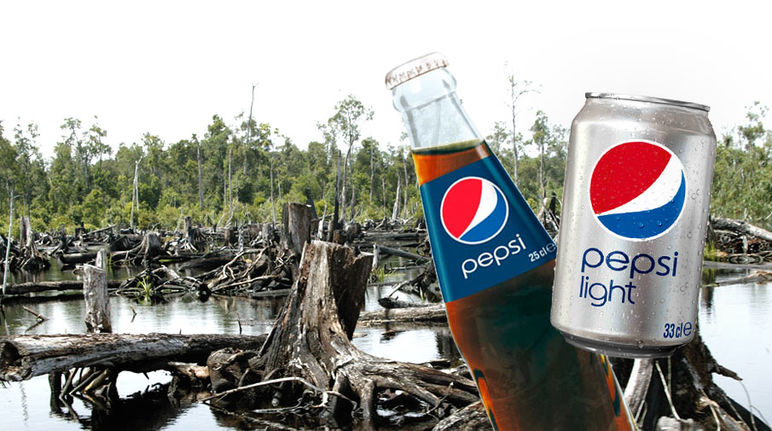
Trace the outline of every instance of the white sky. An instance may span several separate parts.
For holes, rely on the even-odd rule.
[[[536,109],[543,109],[552,121],[567,126],[583,104],[585,91],[604,91],[674,98],[711,105],[711,119],[717,132],[742,121],[746,106],[757,100],[772,106],[770,14],[772,7],[768,1],[701,2],[697,1],[598,2],[516,1],[393,1],[385,2],[349,1],[290,2],[96,1],[3,1],[0,5],[0,116],[8,139],[16,123],[38,122],[41,134],[37,144],[47,158],[61,135],[59,126],[67,116],[80,118],[88,128],[95,114],[108,134],[106,142],[116,149],[119,142],[138,142],[145,131],[158,135],[168,144],[204,132],[214,113],[233,125],[236,114],[249,111],[251,83],[256,83],[254,118],[278,128],[301,147],[321,137],[315,126],[332,115],[334,104],[351,93],[375,110],[375,118],[364,131],[384,143],[396,143],[403,127],[382,81],[386,72],[397,64],[434,50],[446,54],[459,83],[459,93],[482,134],[489,133],[495,120],[508,120],[506,74],[538,83],[542,92],[523,97],[519,123],[520,131],[530,126]]]

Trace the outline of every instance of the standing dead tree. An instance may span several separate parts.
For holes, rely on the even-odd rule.
[[[511,122],[512,126],[511,135],[513,155],[513,171],[512,175],[515,185],[518,185],[519,177],[518,178],[519,158],[518,138],[516,126],[517,109],[520,98],[524,95],[531,92],[535,92],[532,81],[520,81],[516,80],[514,74],[510,73],[508,77],[508,81],[510,89]]]

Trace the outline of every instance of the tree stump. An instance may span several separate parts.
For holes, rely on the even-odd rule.
[[[83,290],[86,308],[85,322],[87,327],[87,331],[93,333],[108,333],[112,332],[110,318],[110,309],[106,278],[106,273],[105,268],[91,265],[83,265],[84,275]],[[106,258],[97,258],[98,263],[106,263]],[[104,249],[98,253],[104,255]]]
[[[356,418],[353,427],[360,429],[375,429],[378,419],[376,406],[380,392],[401,390],[416,405],[424,420],[435,422],[452,411],[478,400],[476,388],[471,380],[420,365],[399,362],[375,357],[358,350],[350,341],[364,300],[364,290],[371,267],[371,255],[357,254],[352,248],[314,240],[304,250],[297,280],[265,343],[256,357],[250,361],[250,366],[264,381],[284,377],[298,377],[325,391],[326,420],[330,426],[352,426],[352,401],[356,402]],[[296,405],[306,386],[286,381],[273,393],[262,393],[262,400],[273,399],[281,405]]]
[[[50,267],[50,263],[48,259],[41,254],[36,248],[34,240],[35,236],[29,217],[21,217],[20,224],[20,236],[19,240],[21,248],[21,254],[22,262],[20,268],[29,271],[37,271],[44,270]]]
[[[311,235],[311,230],[312,208],[308,205],[297,203],[284,204],[282,219],[283,229],[283,240],[285,247],[292,250],[299,257],[305,244],[310,241]]]
[[[164,253],[159,235],[155,232],[147,232],[138,246],[128,252],[127,255],[133,256],[132,259],[133,263],[137,264],[141,263],[146,266],[156,259]]]
[[[276,230],[273,224],[269,222],[262,225],[261,233],[261,237],[264,241],[266,246],[270,246],[275,240]]]

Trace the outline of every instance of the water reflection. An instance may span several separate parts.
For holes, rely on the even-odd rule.
[[[244,298],[214,297],[208,302],[200,302],[193,294],[169,298],[163,305],[151,305],[139,304],[127,298],[112,296],[110,300],[111,319],[114,332],[135,334],[155,332],[192,334],[199,333],[242,333],[248,335],[257,335],[267,332],[282,303],[283,298],[270,298],[257,300]],[[24,310],[24,304],[12,303],[3,306],[4,316],[3,320],[9,334],[34,334],[85,333],[85,304],[83,300],[44,301],[35,305],[33,310],[49,319],[34,327],[38,320],[34,315]]]
[[[701,307],[707,315],[711,315],[712,311],[713,303],[714,299],[714,291],[715,287],[711,286],[703,286],[701,288],[700,299],[701,303]]]
[[[766,284],[745,283],[712,287],[701,288],[701,305],[699,316],[700,331],[703,339],[718,363],[738,373],[747,389],[754,407],[758,408],[767,419],[772,420],[772,379],[768,371],[768,364],[772,362],[772,338],[768,335],[772,330],[772,297],[769,292],[772,285]],[[740,382],[714,374],[714,380],[735,400],[747,408],[749,404],[745,391]],[[750,271],[730,272],[722,271],[716,278],[717,282],[738,278],[748,275]]]
[[[87,400],[72,398],[69,404],[51,396],[47,376],[41,376],[22,382],[9,383],[0,388],[0,410],[10,413],[2,425],[14,430],[133,429],[206,429],[241,428],[248,425],[231,416],[217,413],[205,405],[182,400],[178,403],[169,400],[164,387],[172,378],[165,372],[149,373],[149,379],[141,374],[122,372],[118,377],[117,392],[122,398],[111,406],[103,406]],[[285,298],[253,299],[215,296],[203,303],[193,295],[169,297],[166,303],[155,305],[142,305],[128,298],[110,296],[112,322],[115,333],[240,333],[254,335],[268,332]],[[459,364],[460,358],[448,329],[443,325],[424,327],[391,325],[387,327],[359,327],[354,344],[367,353],[395,360],[422,363],[445,358]],[[80,292],[71,292],[55,299],[34,297],[14,299],[2,306],[1,320],[7,334],[85,333],[85,306]],[[393,290],[393,286],[380,285],[367,288],[365,310],[379,309],[377,299]],[[397,291],[392,297],[409,302],[421,302],[420,298]],[[36,326],[37,318],[23,309],[26,305],[49,319]],[[391,281],[414,278],[418,270],[392,277]],[[130,268],[121,268],[112,277],[124,278],[130,275]],[[77,278],[77,274],[65,270],[58,279]],[[55,280],[50,276],[38,280]],[[55,265],[49,276],[58,269]]]
[[[0,388],[0,411],[7,412],[2,422],[5,429],[24,430],[53,429],[57,430],[96,429],[162,429],[166,430],[239,428],[247,426],[230,416],[215,413],[207,406],[182,400],[177,404],[171,403],[163,390],[157,398],[153,392],[143,400],[124,399],[111,411],[91,411],[92,405],[74,398],[71,407],[51,402],[47,377],[41,376],[24,382],[7,384]],[[768,335],[772,330],[772,296],[769,285],[744,284],[701,289],[700,330],[706,343],[719,363],[737,372],[743,377],[754,404],[768,418],[772,418],[772,381],[765,367],[772,361],[772,340]],[[119,333],[240,333],[254,335],[268,332],[283,303],[283,298],[256,300],[227,297],[212,297],[208,302],[200,302],[192,294],[170,298],[167,303],[153,306],[139,304],[127,298],[110,297],[114,332]],[[368,353],[395,360],[422,363],[446,358],[457,366],[462,360],[445,325],[419,326],[390,324],[385,326],[357,328],[353,345]],[[9,334],[82,333],[85,329],[82,293],[68,299],[40,302],[13,300],[4,305],[0,314],[4,331]],[[151,373],[148,380],[144,375],[123,372],[119,376],[118,391],[121,395],[145,391],[148,386],[167,383],[171,378],[167,373]],[[393,291],[393,285],[370,286],[366,292],[365,310],[379,309],[377,299]],[[747,406],[746,395],[738,382],[716,376],[716,380],[734,399]],[[38,319],[23,309],[24,304],[50,319],[31,329]],[[393,295],[403,301],[420,302],[420,298],[398,292]],[[746,274],[720,272],[716,279],[736,278]],[[402,275],[401,279],[414,278],[415,274]],[[77,277],[71,273],[62,276]]]

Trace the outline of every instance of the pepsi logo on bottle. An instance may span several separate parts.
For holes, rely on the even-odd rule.
[[[665,234],[678,220],[683,211],[686,193],[686,179],[683,165],[676,155],[667,148],[655,142],[638,140],[621,143],[608,149],[600,158],[593,169],[589,189],[589,197],[596,220],[611,233],[625,239],[637,241],[650,240]]]
[[[447,234],[460,243],[473,245],[486,242],[497,235],[505,225],[509,211],[507,201],[502,191],[493,183],[485,179],[477,177],[465,177],[455,182],[447,189],[441,204],[441,220]]]
[[[556,245],[541,226],[532,211],[496,158],[487,157],[421,185],[421,195],[436,267],[444,300],[448,302],[463,298],[503,282],[534,268],[555,257]]]

